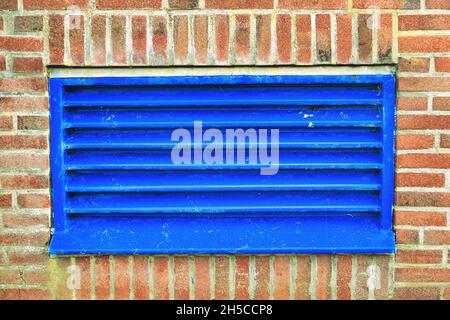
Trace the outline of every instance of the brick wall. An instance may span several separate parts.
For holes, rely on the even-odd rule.
[[[151,0],[0,0],[0,299],[20,298],[93,299],[176,299],[181,298],[214,299],[280,299],[405,299],[409,298],[450,299],[450,220],[450,0],[444,0]],[[397,239],[396,256],[376,255],[174,256],[92,256],[48,257],[47,247],[50,236],[50,207],[48,143],[48,99],[46,66],[58,65],[71,66],[264,65],[398,64],[397,141],[395,226]],[[71,264],[79,266],[81,271],[80,289],[69,290],[66,284]],[[377,265],[382,273],[376,287],[367,287],[369,269]]]

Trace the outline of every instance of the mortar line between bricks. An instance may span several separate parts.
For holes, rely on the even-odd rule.
[[[251,255],[250,257],[249,255],[249,282],[248,293],[250,301],[255,299],[256,281],[256,266],[255,255]]]
[[[378,267],[376,263],[375,256],[371,254],[368,258],[369,262],[367,267],[371,269],[370,272],[365,272],[369,273],[368,278],[367,284],[368,286],[368,300],[374,300],[375,298],[375,291],[376,287],[381,280],[379,277],[381,273],[376,275],[374,280],[377,282],[375,285],[369,285],[369,281],[370,277],[373,277],[372,273],[375,269],[376,270],[375,272],[379,272],[377,271],[380,270],[375,268],[379,268]]]
[[[191,300],[195,300],[195,281],[196,283],[195,274],[195,256],[191,255],[189,257],[189,299]]]
[[[149,280],[149,296],[150,300],[154,300],[155,298],[154,278],[153,268],[154,266],[154,260],[153,256],[149,256],[148,263],[148,267],[147,265],[149,277],[148,282]]]
[[[80,289],[79,288],[79,284],[80,278],[79,279],[80,274],[77,273],[77,276],[74,278],[75,284],[70,290],[71,292],[71,300],[75,300],[77,299],[76,290]],[[75,272],[73,271],[78,272],[79,269],[78,268],[76,265],[75,257],[71,256],[70,259],[70,263],[71,271],[68,276],[69,277],[73,277],[73,274],[70,273]],[[68,270],[66,268],[65,273],[68,274]],[[67,280],[66,283],[66,287],[68,283],[68,281]]]
[[[273,300],[274,298],[275,277],[274,262],[275,258],[274,255],[270,255],[269,258],[269,289],[268,287],[269,295],[269,300]]]
[[[215,299],[215,256],[211,255],[209,256],[210,268],[210,299]]]
[[[355,300],[356,295],[357,277],[357,259],[356,255],[352,255],[351,257],[352,263],[351,277],[350,284],[351,300]]]
[[[333,254],[331,257],[331,275],[330,279],[331,295],[331,299],[333,300],[337,300],[337,255]]]
[[[236,273],[235,275],[236,269],[235,264],[236,256],[234,255],[230,256],[229,257],[229,280],[228,278],[229,284],[229,298],[230,300],[234,300],[235,298],[235,287]]]
[[[109,298],[110,300],[114,300],[115,298],[115,271],[114,256],[110,255],[109,256],[109,287],[110,291],[109,294]]]
[[[90,256],[90,297],[91,300],[95,300],[96,295],[95,288],[96,283],[95,278],[96,280],[95,261],[95,256]]]
[[[130,276],[129,279],[129,296],[130,300],[135,300],[135,283],[134,278],[135,280],[134,267],[134,256],[132,255],[131,254],[128,258],[129,262],[128,264],[129,269],[128,271]]]
[[[171,254],[168,258],[168,269],[169,291],[169,300],[174,300],[175,282],[174,267],[174,256],[172,255]]]
[[[290,300],[295,300],[295,295],[297,287],[297,281],[296,283],[297,277],[297,256],[295,255],[291,255],[290,258]]]
[[[316,255],[312,255],[311,258],[311,279],[310,283],[309,292],[311,299],[315,300],[316,298],[317,275],[317,257]]]

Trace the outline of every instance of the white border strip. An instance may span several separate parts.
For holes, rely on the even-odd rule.
[[[83,77],[130,77],[153,76],[201,76],[224,75],[273,75],[277,76],[290,75],[359,75],[382,74],[391,74],[395,72],[395,68],[390,66],[315,66],[313,67],[192,67],[188,68],[184,67],[150,68],[57,68],[48,68],[49,77],[58,78]]]

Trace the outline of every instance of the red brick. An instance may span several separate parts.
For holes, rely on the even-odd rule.
[[[123,10],[138,9],[156,9],[161,7],[162,0],[129,0],[125,1],[121,0],[96,0],[96,8],[99,9]]]
[[[13,129],[13,117],[11,116],[0,116],[0,130],[3,131],[9,131]]]
[[[3,17],[0,17],[0,31],[3,31],[4,27],[4,24]]]
[[[153,63],[156,64],[163,64],[167,63],[167,33],[166,18],[162,16],[154,16],[152,19],[152,24],[153,34],[152,38],[153,48],[153,56],[154,54]]]
[[[450,268],[409,268],[397,268],[395,274],[395,280],[399,282],[450,282]]]
[[[113,64],[118,65],[123,65],[127,63],[126,50],[126,37],[125,33],[126,23],[126,16],[111,16],[111,36],[112,52],[112,56]]]
[[[85,57],[84,55],[85,51],[84,44],[84,16],[77,16],[79,22],[77,22],[77,27],[70,28],[69,33],[69,41],[70,51],[72,62],[72,64],[77,65],[83,65],[85,61]]]
[[[15,52],[42,52],[44,47],[44,42],[42,37],[30,36],[14,36],[4,35],[0,37],[0,50]]]
[[[438,264],[442,262],[443,255],[442,250],[416,250],[398,249],[395,257],[397,263],[414,264]]]
[[[48,283],[49,279],[49,273],[45,270],[25,270],[22,276],[26,284],[35,285],[45,285]]]
[[[446,30],[450,29],[450,16],[442,14],[422,14],[418,15],[398,15],[398,25],[400,31],[409,30]]]
[[[47,90],[47,79],[43,77],[36,77],[24,78],[0,78],[0,91],[24,93],[25,92],[42,92]]]
[[[419,235],[418,230],[409,230],[397,229],[395,233],[396,233],[396,240],[397,244],[418,244],[419,242]]]
[[[3,214],[3,221],[4,227],[9,228],[18,228],[25,227],[40,226],[49,227],[49,218],[47,214]]]
[[[120,300],[126,300],[130,299],[131,290],[130,275],[130,269],[129,256],[123,255],[119,256],[114,256],[114,273],[115,281],[114,285],[115,299]]]
[[[317,14],[316,17],[316,43],[317,57],[318,61],[323,62],[331,62],[331,28],[330,26],[331,22],[329,14]]]
[[[358,42],[359,48],[359,61],[362,63],[372,63],[372,30],[369,26],[374,16],[367,14],[359,14],[358,17],[358,36],[359,44]]]
[[[427,110],[427,106],[428,102],[427,101],[427,97],[397,97],[397,109],[400,110],[406,110],[413,111],[418,110],[416,111],[423,110]]]
[[[38,32],[43,30],[43,16],[18,16],[14,17],[14,32]]]
[[[265,300],[269,299],[269,293],[270,271],[270,257],[266,256],[256,255],[255,258],[255,272],[256,270],[255,279],[255,292],[254,299],[259,300]]]
[[[0,169],[12,170],[15,169],[27,169],[25,170],[34,169],[48,169],[48,155],[28,154],[4,154],[0,156]]]
[[[187,14],[182,16],[175,16],[173,22],[173,37],[175,58],[175,62],[180,64],[184,64],[188,63],[189,45],[189,35],[188,18]]]
[[[217,15],[215,19],[215,41],[216,45],[215,52],[215,59],[217,63],[227,63],[229,58],[229,17],[226,15]]]
[[[81,300],[91,300],[91,270],[90,266],[91,264],[90,260],[91,260],[90,256],[85,256],[83,257],[76,257],[75,261],[76,265],[80,268],[80,288],[75,291],[76,295],[76,299]]]
[[[438,72],[450,72],[450,57],[436,57],[435,60],[435,71]],[[450,27],[449,28],[450,30]]]
[[[433,97],[433,110],[450,111],[450,97]]]
[[[250,15],[236,15],[235,43],[236,59],[238,63],[247,63],[249,59],[250,51]]]
[[[166,256],[155,256],[153,259],[153,270],[154,288],[155,300],[169,300],[169,280],[168,276],[169,272],[169,258]]]
[[[30,97],[20,96],[18,97],[0,97],[0,104],[2,107],[2,111],[6,112],[35,111],[48,111],[48,97]]]
[[[29,265],[44,264],[48,262],[49,258],[49,254],[45,251],[40,252],[22,248],[18,249],[14,249],[7,252],[8,259],[10,264],[17,265]]]
[[[3,300],[46,300],[51,299],[51,295],[49,290],[45,289],[31,288],[11,289],[2,288],[0,291],[0,299]]]
[[[0,135],[0,149],[3,150],[31,149],[46,149],[48,145],[47,144],[47,137],[39,135]]]
[[[292,46],[291,45],[291,19],[290,15],[286,14],[280,14],[276,16],[276,25],[277,41],[278,63],[290,63],[291,59]]]
[[[290,271],[290,256],[275,255],[274,260],[274,289],[273,293],[274,299],[281,300],[288,300],[290,297],[290,284],[291,280]]]
[[[49,15],[49,50],[50,64],[63,64],[64,60],[64,16],[60,15]]]
[[[245,300],[249,299],[249,293],[250,267],[250,260],[248,256],[237,255],[239,256],[235,256],[235,300]]]
[[[12,205],[12,195],[10,194],[0,194],[0,208],[10,208]]]
[[[443,129],[445,130],[450,129],[450,115],[399,115],[397,118],[397,129],[410,130],[422,130]]]
[[[16,72],[27,72],[42,73],[44,69],[43,61],[41,57],[14,57],[13,60],[13,71]]]
[[[299,9],[320,10],[347,9],[347,0],[317,0],[313,1],[307,0],[279,0],[279,8],[286,9]]]
[[[362,255],[358,255],[357,258],[357,273],[356,278],[355,299],[358,300],[367,300],[369,291],[367,284],[368,278],[368,274],[367,270],[370,264],[369,261],[368,256]]]
[[[429,207],[446,207],[450,206],[450,193],[442,192],[396,192],[396,205],[406,206]]]
[[[450,154],[403,154],[396,157],[396,164],[398,168],[435,168],[439,169],[450,168]]]
[[[84,9],[88,8],[89,4],[89,0],[60,0],[56,1],[52,0],[23,0],[24,9],[29,10],[62,10],[69,9],[69,7],[74,6],[81,8],[79,9]]]
[[[395,185],[398,187],[444,187],[445,183],[445,175],[437,173],[436,174],[432,173],[397,173],[395,177]]]
[[[306,14],[304,15],[297,15],[296,18],[297,40],[297,61],[302,64],[310,64],[312,55],[311,48],[312,41],[311,32],[311,16]]]
[[[271,15],[257,15],[256,18],[256,40],[257,62],[266,64],[270,62],[271,48]]]
[[[398,41],[399,53],[408,52],[419,53],[440,52],[446,52],[450,51],[450,40],[448,36],[434,35],[436,36],[424,35],[420,35],[416,36],[399,36]]]
[[[410,134],[402,134],[396,136],[396,143],[397,149],[404,150],[409,150],[426,149],[433,148],[435,139],[433,135]]]
[[[6,246],[9,245],[19,246],[23,245],[30,246],[45,246],[48,244],[50,236],[49,231],[36,231],[23,233],[11,232],[4,232],[0,233],[0,245]]]
[[[426,3],[425,7],[428,9],[444,9],[449,10],[450,8],[450,1],[448,0],[426,0],[425,5]]]
[[[18,8],[18,0],[3,0],[0,4],[0,10],[17,10]]]
[[[353,8],[364,9],[378,8],[379,9],[420,9],[420,0],[353,0]]]
[[[331,299],[331,289],[330,285],[331,273],[331,255],[317,255],[317,272],[316,295],[316,300],[327,300]]]
[[[446,134],[442,135],[441,136],[440,147],[443,148],[450,148],[450,135]]]
[[[197,9],[198,7],[198,0],[169,0],[169,7],[175,9]]]
[[[208,15],[196,15],[194,22],[194,37],[195,55],[195,59],[197,64],[206,64],[208,61]]]
[[[349,14],[336,14],[336,42],[337,58],[337,62],[345,64],[350,62],[352,54],[352,36],[348,36],[352,34],[352,15],[348,13]]]
[[[100,300],[106,300],[110,298],[110,261],[109,256],[96,256],[95,259],[95,299]]]
[[[350,288],[352,277],[352,255],[338,255],[337,258],[337,300],[351,300],[351,288]]]
[[[311,257],[307,255],[298,255],[297,258],[296,282],[295,299],[298,300],[305,300],[310,299],[310,293],[309,293],[312,275],[311,274]]]
[[[445,92],[450,91],[450,77],[400,77],[398,83],[398,90],[403,91],[440,91]]]
[[[18,130],[48,130],[49,126],[48,116],[18,116],[17,119],[17,124]]]
[[[6,57],[1,55],[0,56],[0,71],[5,71],[6,69]]]
[[[0,283],[5,284],[13,285],[16,284],[23,284],[22,275],[20,270],[18,269],[11,269],[1,268],[0,271]]]
[[[378,31],[378,58],[380,62],[391,62],[392,60],[393,33],[393,19],[391,14],[382,14],[380,17],[380,25]]]
[[[446,245],[450,244],[450,230],[425,230],[424,239],[424,244],[442,245]]]
[[[106,17],[101,15],[93,15],[91,22],[91,28],[92,50],[93,62],[97,65],[101,65],[106,63],[106,46],[105,42],[106,34]]]
[[[225,300],[230,299],[229,292],[230,286],[230,271],[229,273],[230,266],[230,256],[215,256],[215,300]]]
[[[132,16],[131,20],[132,28],[132,45],[133,53],[132,58],[133,64],[147,64],[147,54],[146,50],[147,46],[147,16]]]
[[[50,200],[48,195],[44,194],[19,194],[17,197],[17,201],[20,208],[49,208],[50,204]]]
[[[229,0],[225,1],[221,0],[205,0],[205,8],[210,9],[269,9],[273,8],[273,0],[260,0],[256,1],[238,0]]]
[[[394,290],[394,299],[397,300],[440,300],[440,288],[434,287],[395,287]]]
[[[194,276],[195,281],[194,286],[194,294],[196,300],[208,300],[211,298],[210,293],[210,256],[194,256],[194,263],[195,267]]]
[[[190,287],[189,282],[190,284],[189,267],[189,256],[175,256],[174,259],[174,299],[179,300],[188,300],[190,296],[189,291],[190,293]]]
[[[410,211],[396,210],[394,215],[395,221],[395,225],[425,226],[447,226],[447,216],[445,212],[439,212],[417,211]]]
[[[137,300],[146,300],[150,299],[149,276],[149,257],[142,255],[135,255],[134,258],[134,298]]]
[[[411,72],[429,72],[430,60],[429,58],[419,57],[413,57],[411,58],[399,58],[399,69],[400,71]]]

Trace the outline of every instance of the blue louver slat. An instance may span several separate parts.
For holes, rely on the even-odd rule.
[[[54,231],[49,251],[54,254],[173,253],[298,253],[391,252],[395,249],[392,227],[395,78],[391,74],[348,76],[212,76],[100,78],[50,78],[51,114],[51,146]],[[184,128],[193,134],[194,121],[202,121],[203,129],[214,128],[225,134],[227,128],[279,129],[279,172],[274,175],[260,175],[261,165],[247,162],[231,164],[173,164],[170,151],[178,143],[171,140],[171,133],[178,128]],[[259,148],[258,144],[243,142],[237,148]],[[209,143],[205,142],[194,146],[204,148]]]

